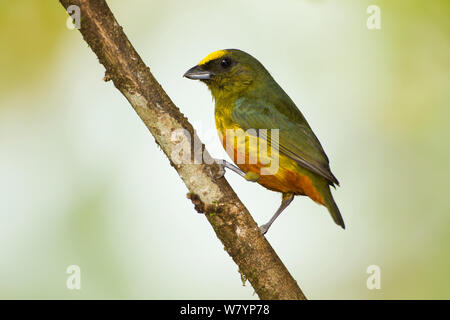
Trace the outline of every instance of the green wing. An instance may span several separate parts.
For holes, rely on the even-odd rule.
[[[275,143],[261,131],[259,131],[259,137],[266,140],[280,153],[292,159],[305,168],[325,178],[331,185],[335,184],[339,185],[338,181],[332,173],[329,166],[329,161],[319,141],[308,124],[306,120],[290,98],[283,92],[282,96],[277,95],[274,102],[268,94],[264,94],[260,99],[255,99],[241,98],[236,100],[232,115],[232,120],[244,130],[253,129],[279,129],[279,144]]]

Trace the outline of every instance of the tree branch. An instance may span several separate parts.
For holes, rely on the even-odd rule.
[[[174,157],[181,144],[188,144],[180,149],[187,150],[192,150],[191,136],[202,147],[204,159],[212,159],[195,134],[192,126],[170,99],[145,65],[131,44],[105,2],[101,0],[59,0],[66,9],[71,5],[77,5],[81,10],[81,34],[106,70],[105,80],[111,79],[116,87],[128,100],[138,115],[145,124],[189,190],[188,196],[194,204],[197,210],[203,212],[226,250],[238,266],[243,279],[248,279],[260,299],[306,299],[297,284],[271,246],[261,234],[257,225],[248,211],[224,178],[216,179],[219,168],[217,164],[178,163]],[[184,139],[174,139],[173,132],[184,132]]]

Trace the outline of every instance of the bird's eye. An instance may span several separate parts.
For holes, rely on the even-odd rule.
[[[225,58],[221,60],[220,63],[221,67],[225,69],[229,67],[231,64],[231,60],[227,58]]]

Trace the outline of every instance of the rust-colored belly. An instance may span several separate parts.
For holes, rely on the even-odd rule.
[[[306,195],[316,202],[320,204],[324,205],[323,197],[316,187],[313,182],[313,174],[301,167],[293,160],[281,154],[263,151],[251,144],[247,138],[232,137],[228,134],[223,134],[219,131],[223,146],[230,157],[240,169],[246,173],[251,172],[258,174],[260,177],[257,182],[266,188],[275,191],[285,193],[292,193],[296,195]],[[257,146],[261,145],[257,137]],[[277,166],[273,165],[275,160]],[[266,170],[270,167],[272,170]]]

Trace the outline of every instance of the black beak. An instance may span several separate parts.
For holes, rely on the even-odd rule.
[[[204,70],[203,71],[202,67],[197,65],[188,70],[183,76],[190,79],[197,80],[207,80],[211,79],[212,76],[214,76],[214,73],[210,71]]]

